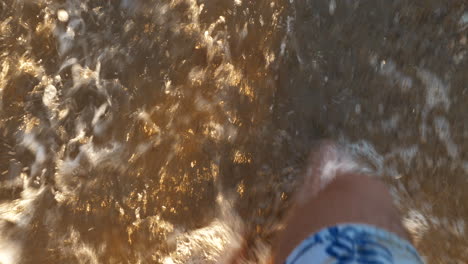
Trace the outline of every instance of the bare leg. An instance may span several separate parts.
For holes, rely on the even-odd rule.
[[[394,233],[408,240],[408,235],[402,225],[398,211],[393,204],[391,196],[385,185],[378,180],[356,172],[352,172],[350,164],[343,164],[349,161],[337,157],[336,149],[333,145],[325,144],[314,154],[311,160],[312,167],[308,172],[303,188],[296,198],[296,202],[287,219],[284,230],[280,233],[274,246],[274,263],[282,263],[291,252],[304,239],[323,228],[343,223],[359,223],[373,225]],[[335,159],[333,164],[326,165],[327,159]]]

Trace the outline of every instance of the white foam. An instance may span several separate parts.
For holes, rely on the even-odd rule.
[[[202,83],[205,78],[206,72],[206,70],[201,67],[197,67],[199,66],[192,68],[188,75],[189,80],[193,83],[191,84],[199,85]],[[166,87],[169,86],[171,85],[166,85]],[[166,89],[167,91],[167,88]]]
[[[248,34],[248,27],[247,29],[248,23],[245,23],[243,28],[239,34],[239,36],[240,40],[244,40],[245,38]]]
[[[59,34],[58,38],[59,48],[58,50],[60,55],[63,55],[72,48],[74,42],[75,32],[73,28],[67,27],[67,28],[64,33]]]
[[[349,158],[336,156],[332,159],[327,161],[323,167],[322,170],[322,174],[320,175],[321,181],[321,186],[320,184],[321,189],[325,188],[336,176],[339,172],[343,173],[344,172],[349,172],[353,171],[357,168],[357,164]]]
[[[398,149],[397,151],[401,159],[405,164],[407,167],[408,169],[409,167],[416,156],[419,150],[419,146],[417,145],[413,145],[408,147]]]
[[[466,174],[467,173],[468,175],[468,161],[464,161],[462,165],[463,168]]]
[[[118,162],[119,158],[122,153],[123,147],[120,142],[109,142],[106,147],[100,148],[96,148],[92,142],[87,142],[89,143],[84,144],[79,148],[81,153],[86,156],[93,167],[97,167],[98,165],[102,165],[102,163],[109,163],[115,165],[116,168],[123,166],[120,162]]]
[[[64,238],[64,240],[68,241],[67,246],[61,250],[67,251],[76,257],[75,259],[81,264],[99,264],[98,255],[95,249],[91,246],[86,243],[82,241],[80,233],[71,227],[70,230]]]
[[[71,175],[79,169],[80,165],[80,158],[82,157],[78,155],[78,156],[73,159],[67,157],[63,160],[59,160],[57,163],[57,174],[60,175]]]
[[[459,153],[458,147],[451,137],[450,126],[450,122],[449,124],[448,120],[444,117],[439,116],[434,119],[434,127],[437,134],[440,140],[445,144],[447,152],[451,158],[455,158],[454,159],[458,157]]]
[[[383,131],[388,132],[394,131],[398,128],[398,124],[399,124],[401,118],[400,115],[396,114],[393,115],[389,118],[391,119],[383,120],[381,122],[381,127]]]
[[[64,69],[68,67],[78,63],[78,60],[75,58],[72,58],[68,59],[62,63],[61,67],[59,69],[58,73],[59,73]],[[62,78],[59,76],[58,74],[59,78]]]
[[[207,226],[187,233],[183,232],[179,232],[175,237],[176,249],[168,256],[163,261],[164,264],[175,264],[190,263],[194,264],[203,263],[229,263],[233,256],[241,247],[242,239],[240,235],[243,229],[242,223],[239,217],[234,211],[231,204],[221,195],[218,195],[217,201],[220,211],[219,217],[213,221]]]
[[[413,145],[402,147],[398,147],[393,149],[387,154],[384,157],[385,160],[389,160],[393,159],[398,158],[404,163],[406,169],[410,169],[410,167],[413,161],[417,155],[419,151],[419,146],[415,144]],[[391,176],[398,178],[402,176],[397,170],[395,167],[386,166],[384,169],[385,173],[386,173]]]
[[[370,163],[370,165],[375,168],[375,173],[379,175],[383,174],[384,166],[384,157],[380,154],[377,151],[374,147],[369,141],[361,140],[353,143],[348,143],[344,142],[345,147],[349,152],[351,154],[356,157],[361,158],[366,162]],[[369,172],[372,170],[363,165],[365,164],[360,164],[361,170],[363,172]]]
[[[123,146],[117,142],[110,142],[104,147],[95,147],[91,140],[90,140],[79,147],[79,153],[73,158],[66,156],[65,158],[57,160],[57,170],[55,174],[55,183],[58,190],[54,195],[57,202],[64,202],[75,195],[81,184],[78,176],[83,175],[87,175],[92,169],[106,167],[122,171],[125,169],[126,163],[122,162]]]
[[[20,263],[21,247],[17,244],[11,240],[7,241],[1,239],[3,238],[0,238],[0,263],[3,264],[13,264]]]
[[[210,137],[214,139],[215,140],[220,140],[224,138],[225,138],[225,132],[224,128],[221,124],[210,121],[207,127],[208,128]]]
[[[305,202],[316,195],[335,179],[336,176],[342,173],[350,172],[354,172],[360,169],[360,167],[349,154],[333,145],[322,146],[322,147],[316,155],[320,155],[319,160],[314,160],[314,164],[310,165],[305,174],[305,179],[302,190],[299,195],[298,202]]]
[[[57,10],[57,20],[51,20],[50,23],[53,23],[52,28],[54,28],[53,33],[57,40],[58,46],[58,51],[59,55],[63,56],[74,47],[77,45],[84,45],[75,39],[77,34],[84,34],[86,30],[84,20],[80,16],[80,10],[78,10],[79,7],[74,3],[70,1],[67,1],[68,6],[65,11],[65,9],[61,9]],[[59,27],[54,24],[58,22],[64,24],[64,27]]]
[[[24,133],[23,138],[21,144],[27,148],[29,150],[35,155],[35,160],[33,164],[31,166],[31,176],[35,176],[40,168],[46,160],[46,150],[45,146],[37,141],[35,135],[30,133]]]
[[[449,93],[449,86],[443,82],[435,75],[429,71],[422,69],[418,69],[416,73],[426,87],[426,105],[430,110],[434,107],[439,105],[443,107],[447,111],[450,106],[450,101],[448,93]]]
[[[164,259],[163,263],[216,263],[221,256],[225,247],[233,242],[232,236],[234,235],[232,230],[225,224],[219,220],[215,220],[208,226],[188,233],[184,233],[177,237],[176,240],[177,247],[174,253]]]
[[[460,18],[459,23],[462,27],[466,27],[468,24],[468,12],[465,12]]]
[[[99,77],[99,68],[100,70],[99,63],[96,67],[96,71],[95,69],[94,71],[87,67],[83,67],[79,64],[75,63],[74,65],[73,63],[71,70],[72,74],[73,84],[72,91],[78,89],[82,86],[87,84],[94,80],[96,81],[96,85],[98,85]]]
[[[111,123],[111,121],[112,121],[110,117],[105,118],[106,110],[108,109],[108,105],[109,104],[105,103],[99,107],[95,110],[94,115],[92,120],[93,130],[94,135],[100,136],[104,135],[103,134],[107,129]]]
[[[79,141],[85,138],[86,134],[86,125],[81,119],[77,119],[75,122],[75,137],[70,140],[69,143],[73,143],[74,142]]]
[[[116,168],[120,168],[123,166],[120,160],[123,149],[122,144],[116,141],[110,142],[104,147],[95,147],[91,140],[90,140],[79,147],[79,152],[76,157],[72,159],[67,156],[62,160],[58,160],[57,163],[58,175],[66,175],[71,174],[79,168],[81,163],[82,159],[86,159],[91,167],[92,168],[96,168],[101,165],[106,164],[111,165]],[[71,142],[76,141],[80,136],[71,140]]]
[[[8,60],[4,60],[2,64],[2,70],[0,73],[0,112],[3,108],[3,91],[5,86],[7,82],[7,79],[6,79],[8,71],[9,71],[9,65]]]
[[[416,243],[418,243],[424,235],[429,229],[429,225],[428,221],[422,212],[414,209],[410,210],[408,214],[403,218],[403,224],[410,233],[415,240]]]
[[[57,91],[56,87],[50,84],[46,86],[44,92],[42,99],[44,105],[48,107],[50,110],[55,109],[55,108],[57,104]]]
[[[381,65],[377,65],[377,58],[371,58],[370,63],[373,66],[378,67],[379,71],[380,74],[387,77],[393,82],[398,85],[399,88],[403,91],[407,91],[412,88],[413,84],[413,82],[412,78],[403,73],[397,69],[397,65],[391,60],[382,60],[380,64]]]
[[[427,127],[427,117],[429,113],[433,108],[438,106],[442,107],[446,111],[448,111],[450,106],[449,91],[449,86],[445,84],[436,76],[432,73],[426,70],[422,69],[418,69],[417,74],[423,83],[426,89],[426,103],[421,115],[422,115],[422,121],[420,126],[421,138],[424,141],[426,141]]]
[[[0,206],[0,219],[13,223],[18,230],[26,229],[30,227],[30,224],[36,210],[36,199],[41,196],[45,189],[44,187],[37,189],[30,188],[27,183],[27,176],[23,175],[22,177],[24,181],[24,189],[21,193],[21,198],[9,202],[1,203]],[[10,229],[5,229],[6,227],[0,224],[0,232],[3,236],[0,236],[0,263],[5,264],[9,263],[13,264],[20,263],[20,258],[22,249],[21,242],[8,236],[9,232],[10,233],[15,231]]]
[[[329,5],[329,13],[330,15],[334,15],[336,8],[336,0],[330,0]]]
[[[454,233],[459,236],[464,237],[465,235],[466,223],[464,219],[459,219],[454,222]]]

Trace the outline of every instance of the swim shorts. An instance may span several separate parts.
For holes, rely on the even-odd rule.
[[[312,235],[303,241],[293,251],[286,260],[285,264],[376,264],[420,264],[424,263],[414,247],[407,241],[394,234],[373,226],[358,224],[343,224],[337,226],[326,228]]]

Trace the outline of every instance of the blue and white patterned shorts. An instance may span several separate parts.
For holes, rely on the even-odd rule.
[[[373,226],[358,224],[344,224],[323,229],[317,233],[312,235],[306,239],[297,247],[293,251],[286,260],[284,264],[309,264],[313,263],[322,264],[391,264],[422,264],[423,262],[413,246],[407,241],[394,234]]]

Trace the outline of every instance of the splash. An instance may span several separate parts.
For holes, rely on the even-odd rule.
[[[137,1],[121,1],[120,5],[111,5],[103,1],[66,1],[62,2],[46,1],[12,1],[16,9],[2,14],[1,31],[3,40],[22,44],[26,52],[16,45],[7,59],[3,60],[0,75],[1,114],[14,121],[2,123],[1,131],[16,148],[10,159],[20,172],[6,171],[11,180],[1,182],[13,199],[1,203],[1,219],[15,226],[14,233],[23,235],[6,237],[0,243],[7,245],[0,253],[1,263],[36,262],[45,263],[52,258],[56,262],[99,263],[111,261],[182,263],[217,263],[226,257],[226,252],[234,252],[241,241],[241,221],[234,207],[224,200],[213,206],[227,190],[220,175],[220,164],[227,162],[237,165],[252,163],[252,154],[241,148],[242,155],[222,157],[235,144],[239,145],[239,128],[246,124],[255,124],[254,119],[269,112],[267,104],[255,115],[241,114],[242,109],[253,108],[259,97],[256,85],[265,86],[259,77],[265,78],[276,62],[275,49],[263,43],[260,54],[269,60],[266,66],[246,72],[242,63],[233,57],[233,52],[241,53],[244,58],[251,56],[244,50],[234,48],[232,44],[242,45],[253,36],[245,21],[231,28],[235,16],[242,16],[240,7],[246,4],[235,0],[229,12],[205,11],[210,5],[190,0],[176,0],[165,3]],[[269,25],[264,13],[259,19],[270,35],[275,35],[278,19]],[[39,234],[38,245],[24,243],[30,234]],[[260,122],[255,129],[266,130]],[[23,15],[15,17],[13,13],[22,11]],[[15,197],[17,189],[22,197]],[[28,77],[26,84],[20,81]],[[2,225],[2,231],[10,228]],[[13,31],[14,27],[25,29]]]

